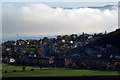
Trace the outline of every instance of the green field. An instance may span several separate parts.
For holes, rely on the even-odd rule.
[[[39,67],[28,67],[30,66],[26,67],[26,71],[25,72],[21,72],[22,70],[22,66],[14,66],[3,64],[2,67],[2,75],[3,79],[5,77],[55,77],[59,76],[57,77],[69,76],[67,77],[72,76],[107,76],[120,75],[118,71],[106,71],[92,70],[87,70],[73,69],[59,68],[43,68],[41,71]],[[13,72],[13,70],[15,70],[18,72]],[[31,71],[31,69],[34,69],[34,71]],[[7,71],[7,73],[4,72]]]

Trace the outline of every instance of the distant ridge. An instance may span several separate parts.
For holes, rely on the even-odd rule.
[[[106,6],[96,7],[87,7],[90,8],[103,10],[107,9],[111,10],[117,7],[117,5],[104,5]]]
[[[76,8],[66,7],[60,7],[59,8],[68,9],[73,9],[86,8],[98,9],[103,10],[107,9],[111,10],[115,8],[116,7],[118,6],[116,5],[105,5],[105,6],[93,7],[80,7]],[[58,8],[59,7],[52,7],[54,9]]]

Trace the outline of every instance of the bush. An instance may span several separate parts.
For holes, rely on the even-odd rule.
[[[22,67],[23,71],[25,71],[25,66]]]
[[[23,66],[22,69],[25,70],[25,66]]]
[[[15,70],[13,70],[13,72],[18,72]]]
[[[40,66],[41,71],[42,70],[42,66]]]
[[[4,72],[7,73],[7,71]]]
[[[31,69],[31,71],[34,71],[34,69]]]

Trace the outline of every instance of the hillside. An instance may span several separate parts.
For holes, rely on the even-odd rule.
[[[110,44],[115,47],[119,48],[120,47],[119,43],[120,45],[120,29],[117,29],[116,31],[109,33],[105,35],[100,39],[96,40],[96,41],[89,44],[90,45],[94,45],[92,46],[98,45],[107,46],[105,45]]]
[[[36,40],[24,40],[10,41],[3,43],[2,52],[3,62],[7,63],[11,63],[11,60],[11,59],[15,61],[12,61],[20,64],[27,64],[31,63],[30,65],[35,64],[33,65],[37,65],[43,63],[47,66],[51,65],[52,66],[49,62],[52,61],[52,63],[56,65],[56,67],[80,68],[93,69],[106,69],[119,70],[120,64],[119,66],[114,64],[119,63],[120,57],[120,29],[117,29],[117,30],[107,34],[96,34],[92,35],[88,34],[83,34],[79,36],[75,34],[73,34],[69,36],[68,35],[62,36],[57,36],[57,38],[51,39],[50,39],[46,37],[44,39]],[[108,67],[111,66],[112,64],[112,67]],[[104,67],[105,66],[107,67]],[[116,68],[113,68],[114,67]]]
[[[71,50],[70,53],[71,55],[78,54],[79,56],[80,57],[76,56],[77,57],[71,56],[75,59],[72,60],[76,59],[75,63],[76,62],[77,63],[81,61],[83,61],[90,67],[94,69],[99,68],[97,69],[101,68],[100,69],[104,66],[107,66],[108,69],[110,65],[115,65],[115,62],[120,62],[120,44],[119,46],[120,42],[120,29],[117,29],[116,31],[106,34],[105,34],[99,39],[89,43],[90,44],[88,44],[84,46],[80,46],[76,48]]]

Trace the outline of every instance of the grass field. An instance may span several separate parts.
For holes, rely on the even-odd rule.
[[[22,70],[22,66],[14,66],[3,64],[2,67],[2,75],[3,79],[5,77],[61,77],[68,76],[66,77],[73,76],[107,76],[120,75],[120,73],[117,71],[106,71],[92,70],[87,70],[73,69],[59,68],[43,68],[41,71],[39,67],[28,67],[30,66],[26,67],[26,71],[25,72],[21,72]],[[13,70],[15,70],[18,72],[13,72]],[[34,71],[31,71],[31,69],[34,69]],[[7,73],[4,72],[7,71]]]

